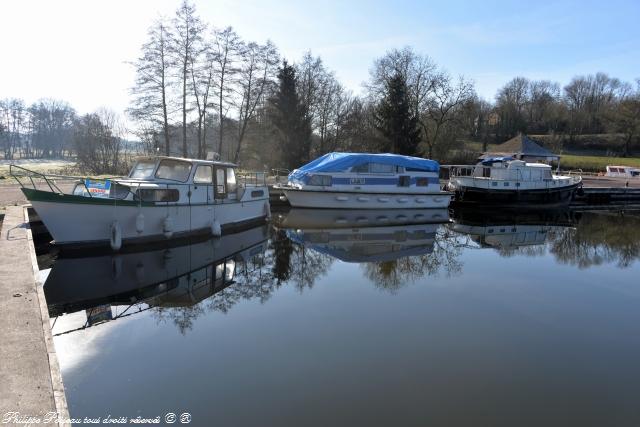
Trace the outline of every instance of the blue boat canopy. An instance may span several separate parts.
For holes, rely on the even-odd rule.
[[[315,172],[343,172],[354,166],[372,163],[400,166],[416,171],[435,172],[439,172],[439,163],[433,160],[394,154],[345,153],[333,152],[324,155],[301,167],[295,170],[288,175],[289,181],[305,181],[305,177]]]
[[[492,165],[493,163],[500,162],[510,161],[516,159],[512,156],[507,156],[509,157],[495,157],[487,158],[482,160],[482,165]]]

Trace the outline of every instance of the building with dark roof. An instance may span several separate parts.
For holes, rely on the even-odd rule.
[[[480,158],[481,160],[487,158],[512,156],[514,158],[530,162],[544,162],[559,161],[560,156],[541,146],[540,143],[523,134],[519,134],[513,138],[495,147],[489,152],[485,152]]]

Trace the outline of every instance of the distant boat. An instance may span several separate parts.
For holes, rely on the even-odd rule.
[[[342,153],[329,153],[295,170],[289,174],[287,183],[273,186],[283,191],[286,198],[293,207],[344,209],[396,209],[419,208],[448,208],[452,194],[440,189],[439,176],[439,165],[436,161],[414,157],[390,154]]]
[[[15,166],[11,167],[12,174],[21,184],[26,180],[33,183],[35,178],[43,180],[48,187],[48,192],[35,188],[35,183],[31,186],[23,186],[22,190],[58,245],[110,245],[116,251],[123,245],[160,241],[195,234],[212,234],[218,236],[233,229],[265,221],[270,212],[268,191],[263,176],[253,175],[248,179],[237,180],[235,171],[236,165],[224,162],[166,157],[153,157],[137,160],[127,178],[78,180],[70,195],[60,191],[53,178]]]
[[[570,202],[576,190],[581,183],[581,176],[564,176],[554,175],[549,165],[537,163],[529,163],[509,157],[487,158],[474,166],[451,166],[448,189],[455,192],[455,201],[459,203],[488,205],[492,204],[535,207],[547,207],[551,205],[565,205]]]
[[[640,178],[640,168],[631,167],[627,166],[606,166],[606,171],[605,176],[610,177],[636,178]]]

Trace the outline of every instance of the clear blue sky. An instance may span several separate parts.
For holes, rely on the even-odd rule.
[[[480,2],[444,1],[326,1],[322,2],[237,0],[195,0],[196,6],[204,20],[220,27],[232,25],[244,39],[260,41],[271,38],[289,60],[297,60],[306,49],[323,57],[325,63],[346,86],[358,92],[367,77],[372,61],[391,48],[411,45],[417,51],[428,55],[453,74],[461,74],[475,81],[478,94],[492,100],[496,90],[514,76],[553,80],[565,85],[573,75],[603,71],[627,81],[640,77],[640,1],[570,1],[548,2],[484,1]],[[3,2],[0,20],[0,37],[3,47],[3,64],[0,68],[0,98],[11,96],[23,97],[29,102],[45,96],[67,99],[82,113],[107,105],[121,113],[128,104],[128,90],[133,81],[133,70],[127,62],[135,59],[149,24],[160,15],[172,15],[180,0],[22,0]]]

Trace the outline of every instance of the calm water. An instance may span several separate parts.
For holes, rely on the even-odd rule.
[[[519,425],[639,426],[640,418],[640,215],[545,213],[544,215],[462,212],[446,224],[447,212],[361,213],[293,211],[276,215],[274,228],[260,227],[220,239],[138,253],[84,257],[61,255],[53,265],[45,286],[71,417],[163,417],[168,412],[191,414],[191,425],[369,425]]]

